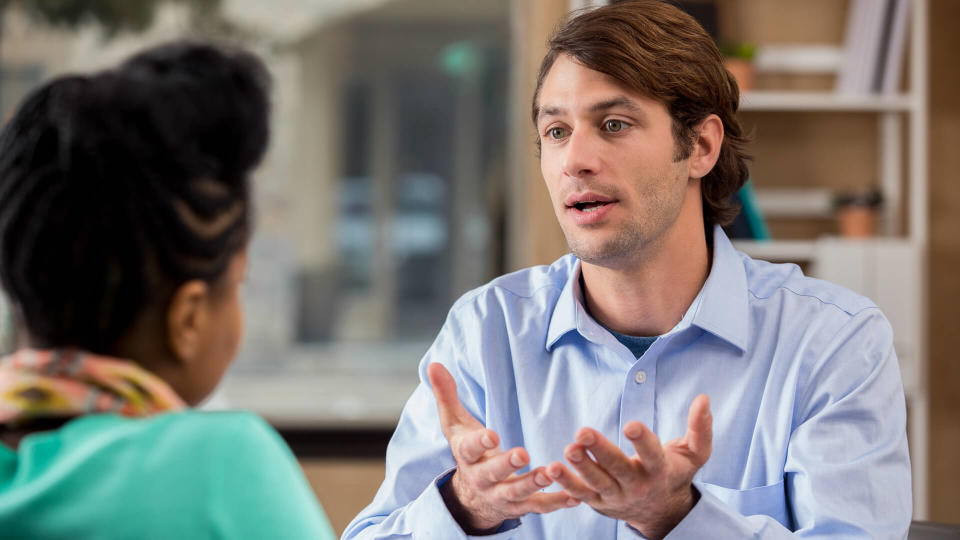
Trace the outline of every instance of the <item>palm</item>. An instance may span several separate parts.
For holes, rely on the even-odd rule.
[[[709,411],[709,399],[701,394],[694,401],[689,411],[687,433],[682,437],[661,445],[657,436],[640,422],[630,422],[624,428],[624,434],[633,444],[636,454],[629,458],[613,443],[594,430],[585,427],[578,431],[575,442],[565,449],[565,456],[580,475],[573,474],[561,463],[555,462],[548,465],[548,474],[572,496],[587,503],[600,513],[626,521],[648,536],[659,536],[670,530],[693,507],[692,477],[710,456],[712,441],[712,418]]]

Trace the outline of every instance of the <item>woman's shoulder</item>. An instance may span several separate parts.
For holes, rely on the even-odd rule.
[[[135,419],[108,414],[80,417],[55,430],[29,435],[19,446],[10,477],[5,477],[0,469],[0,513],[25,517],[15,530],[36,531],[36,516],[67,511],[83,513],[82,523],[69,525],[94,530],[106,523],[112,523],[119,537],[135,537],[134,531],[153,530],[160,537],[189,537],[200,531],[214,531],[222,538],[267,537],[298,538],[308,537],[333,538],[333,534],[292,453],[275,430],[263,419],[251,413],[182,411]],[[55,530],[59,524],[47,524]]]
[[[175,440],[182,439],[187,450],[191,451],[191,455],[196,456],[197,442],[201,442],[209,454],[216,459],[223,453],[242,455],[245,459],[255,460],[276,457],[293,459],[293,455],[277,431],[263,418],[251,412],[239,411],[188,411],[179,413],[159,416],[153,420],[157,423],[157,429]]]
[[[278,433],[262,418],[252,413],[231,411],[208,412],[188,410],[140,418],[124,418],[113,415],[92,415],[66,425],[61,431],[62,458],[77,465],[77,470],[110,470],[118,480],[124,478],[178,492],[184,499],[201,492],[220,499],[229,507],[238,501],[238,487],[274,491],[277,485],[300,481],[301,472],[295,457]]]
[[[145,418],[128,418],[110,414],[89,415],[67,423],[54,436],[55,442],[39,436],[35,444],[53,443],[61,450],[73,450],[90,455],[98,455],[103,458],[112,454],[143,452],[151,456],[154,465],[173,462],[187,462],[208,466],[211,460],[217,462],[223,455],[236,453],[252,459],[264,459],[272,456],[292,460],[292,455],[278,433],[262,418],[250,412],[234,411],[220,411],[212,412],[187,410],[161,414]],[[237,460],[222,461],[219,466],[228,466]]]
[[[155,415],[151,417],[138,419],[129,419],[133,423],[139,423],[142,431],[147,432],[155,431],[167,434],[201,435],[207,437],[219,437],[253,439],[266,437],[272,439],[278,436],[273,428],[261,417],[252,412],[242,411],[211,411],[186,410]]]

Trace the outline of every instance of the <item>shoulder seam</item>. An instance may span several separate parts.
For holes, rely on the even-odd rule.
[[[770,295],[764,296],[757,295],[753,290],[748,288],[750,295],[759,300],[765,300],[770,298],[775,291],[782,289],[787,291],[797,296],[806,297],[815,299],[824,305],[835,307],[837,309],[850,316],[855,316],[866,310],[873,309],[881,309],[876,304],[870,301],[872,305],[865,306],[856,311],[852,311],[845,308],[836,303],[827,301],[815,295],[802,293],[794,290],[789,287],[783,285],[779,285],[773,289]]]
[[[493,283],[488,284],[480,287],[458,299],[453,308],[454,311],[458,311],[464,306],[468,304],[478,296],[487,291],[492,290],[500,290],[519,298],[533,298],[540,290],[551,288],[562,292],[562,287],[558,287],[551,283],[544,284],[530,291],[529,294],[521,294],[501,285]]]

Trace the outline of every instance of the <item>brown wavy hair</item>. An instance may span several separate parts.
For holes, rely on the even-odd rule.
[[[562,23],[549,40],[547,53],[542,61],[533,98],[532,117],[536,124],[539,107],[538,99],[545,77],[560,54],[566,54],[585,67],[608,75],[628,89],[663,103],[672,117],[673,132],[677,147],[676,161],[689,157],[695,143],[696,129],[709,114],[716,114],[723,123],[724,136],[717,163],[700,183],[705,227],[710,240],[713,224],[728,225],[740,210],[732,198],[748,178],[748,155],[745,150],[748,139],[743,133],[736,114],[739,104],[739,91],[735,78],[724,68],[722,56],[712,39],[693,18],[676,7],[661,0],[634,0],[621,2],[582,12]]]

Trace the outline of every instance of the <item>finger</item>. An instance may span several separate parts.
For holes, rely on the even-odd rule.
[[[688,428],[685,438],[688,447],[694,457],[694,463],[698,466],[702,466],[710,456],[712,449],[712,415],[710,411],[708,395],[702,394],[697,396],[691,405],[688,418]]]
[[[635,449],[644,471],[650,475],[658,474],[663,468],[665,464],[665,457],[663,448],[658,437],[643,424],[640,422],[633,421],[628,423],[624,428],[623,432],[627,439],[631,441]]]
[[[517,470],[525,466],[529,463],[529,456],[524,448],[514,448],[509,451],[476,464],[471,474],[475,476],[481,488],[485,488],[501,482],[507,479]]]
[[[470,423],[469,418],[479,424],[463,407],[458,398],[456,382],[444,366],[437,362],[428,365],[427,374],[438,408],[440,422],[445,435],[450,438],[448,431],[457,426]]]
[[[583,446],[578,443],[574,443],[566,447],[564,454],[566,458],[577,471],[585,484],[591,489],[604,497],[612,496],[620,490],[620,486],[616,482],[606,471],[587,455],[586,450]]]
[[[614,444],[597,431],[590,428],[581,428],[577,433],[575,439],[577,443],[590,451],[596,459],[596,463],[603,469],[620,488],[639,479],[639,471],[635,462],[627,456]]]
[[[454,436],[450,442],[451,448],[455,458],[460,465],[477,463],[487,451],[497,448],[499,442],[499,438],[496,432],[485,428],[479,428],[460,433]]]
[[[521,502],[553,483],[547,474],[544,467],[540,467],[532,471],[506,480],[498,485],[495,491],[496,495],[504,500],[511,502]]]
[[[530,496],[521,506],[524,514],[529,513],[543,514],[555,511],[561,509],[574,507],[581,503],[580,501],[572,497],[565,492],[561,491],[552,493],[536,493]]]
[[[590,503],[600,499],[600,495],[596,492],[588,487],[580,478],[561,463],[559,462],[553,462],[547,466],[546,470],[549,477],[563,487],[565,492],[576,499]]]

